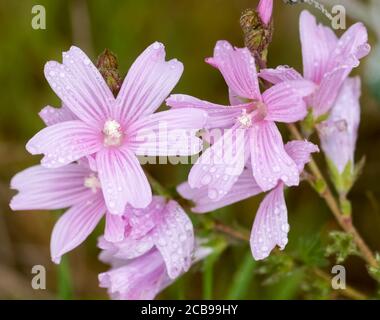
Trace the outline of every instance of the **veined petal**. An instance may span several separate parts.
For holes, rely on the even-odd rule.
[[[125,224],[122,216],[121,216],[108,213],[106,215],[106,222],[104,236],[105,240],[109,241],[110,242],[118,242],[124,240]]]
[[[77,164],[71,164],[54,170],[45,168],[39,165],[31,167],[19,173],[12,178],[11,183],[11,188],[20,191],[17,195],[12,198],[10,206],[13,210],[26,210],[43,209],[50,210],[66,208],[75,204],[89,200],[96,196],[92,191],[84,186],[84,180],[89,173],[89,170]]]
[[[164,100],[170,93],[179,80],[183,71],[183,67],[182,63],[175,59],[169,61],[165,61],[165,49],[163,44],[156,42],[148,47],[136,60],[131,67],[123,83],[117,98],[117,106],[120,120],[132,123],[144,115],[152,114],[161,105]]]
[[[331,29],[322,25],[317,25],[315,17],[305,10],[301,13],[300,20],[300,34],[301,38],[304,73],[305,79],[310,80],[318,84],[319,84],[328,67],[331,52],[334,50],[338,40],[337,38]]]
[[[307,109],[306,104],[303,98],[310,95],[316,89],[316,85],[310,81],[302,80],[293,80],[291,81],[286,81],[275,85],[267,90],[263,94],[263,100],[267,107],[267,115],[265,120],[279,122],[292,123],[304,119],[307,114]]]
[[[56,263],[60,262],[62,255],[70,251],[82,243],[94,229],[104,214],[106,209],[105,210],[104,202],[102,197],[99,197],[89,202],[83,202],[73,206],[63,214],[55,225],[52,233],[51,242],[51,253],[52,261]]]
[[[231,44],[226,41],[218,41],[214,49],[214,56],[212,60],[214,65],[218,67],[224,78],[228,86],[234,93],[242,98],[261,100],[261,96],[259,87],[255,61],[247,48],[233,48]]]
[[[334,163],[340,173],[343,172],[348,162],[354,163],[354,155],[356,146],[357,136],[360,120],[360,102],[361,88],[360,78],[350,78],[346,80],[332,109],[329,118],[318,126],[318,130],[323,150],[328,158]]]
[[[277,245],[282,250],[284,249],[288,241],[287,235],[289,231],[289,227],[287,214],[287,210],[283,192],[284,187],[282,183],[281,183],[266,196],[262,202],[256,215],[251,234],[250,243],[253,256],[255,260],[262,260],[268,257],[270,253]]]
[[[55,108],[51,106],[47,106],[42,109],[39,113],[39,115],[46,125],[49,126],[62,122],[74,120],[78,120],[78,119],[72,111],[64,105],[63,104],[61,108]]]
[[[345,80],[346,80],[352,70],[352,65],[343,64],[336,68],[325,74],[318,89],[315,92],[308,100],[310,104],[313,108],[313,114],[317,117],[325,114],[332,108]]]
[[[191,261],[195,243],[194,236],[193,226],[190,219],[181,207],[175,201],[171,200],[167,204],[162,213],[161,221],[156,227],[153,232],[153,238],[156,246],[164,259],[169,277],[173,279],[177,277],[182,273],[188,271],[191,265]]]
[[[161,112],[150,115],[142,119],[137,121],[131,126],[130,131],[133,137],[130,142],[131,148],[137,155],[152,156],[171,156],[179,155],[183,156],[192,155],[198,153],[202,150],[202,141],[195,135],[198,130],[204,127],[207,120],[207,113],[202,110],[198,110],[193,108],[181,108]]]
[[[191,210],[195,213],[204,213],[213,211],[254,196],[262,192],[261,188],[258,186],[255,180],[252,175],[252,171],[249,169],[245,169],[231,189],[224,197],[217,201],[210,201],[207,192],[207,187],[198,189],[193,189],[189,186],[188,182],[184,182],[177,187],[177,191],[182,197],[186,199],[194,202],[195,206]]]
[[[89,125],[97,127],[103,123],[109,114],[110,106],[112,106],[115,100],[112,93],[108,87],[100,73],[90,60],[79,48],[72,46],[69,51],[63,53],[63,64],[53,61],[48,62],[45,66],[45,76],[53,90],[68,108],[80,119]]]
[[[299,174],[297,166],[285,151],[283,141],[280,133],[274,122],[262,121],[253,124],[253,126],[250,130],[250,144],[251,160],[253,175],[263,191],[268,191],[275,187],[281,179],[287,186],[294,186],[299,184]]]
[[[368,55],[371,49],[370,45],[368,43],[368,35],[366,27],[361,23],[356,23],[349,28],[342,36],[338,41],[336,49],[332,51],[329,64],[330,68],[331,69],[341,65],[342,64],[351,64],[353,68],[359,66],[360,62],[360,59]]]
[[[207,187],[209,200],[218,201],[227,194],[242,172],[247,158],[247,138],[245,130],[235,128],[226,130],[223,136],[215,142],[215,144],[208,148],[197,161],[192,168],[189,175],[188,181],[191,188],[202,188]]]
[[[212,103],[202,100],[198,99],[194,97],[182,94],[174,94],[169,97],[166,101],[167,105],[174,108],[198,108],[207,112],[208,118],[207,123],[204,127],[208,129],[217,128],[228,128],[232,127],[235,122],[237,117],[241,114],[242,110],[248,108],[249,104],[240,104],[232,106],[226,106]]]
[[[164,262],[160,254],[157,250],[152,250],[146,254],[120,266],[112,269],[110,271],[99,274],[100,287],[107,288],[111,298],[125,300],[150,300],[154,299],[156,295],[168,285],[171,281],[167,274]]]
[[[81,121],[77,120],[78,121],[68,121],[60,123],[44,128],[39,132],[27,143],[26,148],[31,154],[44,154],[44,158],[40,161],[42,165],[49,168],[55,168],[60,167],[77,160],[85,156],[89,155],[98,151],[101,147],[99,136],[96,131]]]
[[[265,80],[273,84],[277,84],[286,81],[299,80],[303,80],[303,78],[300,73],[294,69],[289,67],[284,66],[280,66],[275,69],[262,69],[259,74],[260,77]]]
[[[293,159],[297,166],[300,174],[303,172],[305,164],[307,164],[310,160],[311,153],[318,152],[319,152],[319,150],[318,146],[312,143],[307,141],[295,140],[296,141],[291,141],[286,144],[285,146],[285,150],[289,156]]]
[[[101,183],[105,200],[110,213],[119,215],[123,214],[127,203],[137,208],[144,208],[150,204],[152,197],[151,189],[145,175],[137,158],[131,151],[121,148],[118,149],[106,148],[97,153],[96,159],[99,176]]]

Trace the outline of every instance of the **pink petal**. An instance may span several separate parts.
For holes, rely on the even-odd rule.
[[[177,191],[182,197],[186,199],[194,202],[195,206],[191,210],[195,213],[204,213],[213,211],[254,196],[262,192],[261,188],[257,184],[255,180],[252,175],[252,171],[249,169],[245,169],[231,189],[224,197],[217,201],[210,201],[207,192],[207,187],[202,188],[198,189],[192,189],[187,182],[182,183],[177,187]]]
[[[259,14],[260,18],[264,24],[268,25],[271,20],[273,8],[273,0],[260,0],[259,5],[258,3],[257,11]]]
[[[279,130],[273,122],[261,121],[253,125],[250,132],[250,141],[251,159],[253,175],[263,191],[268,191],[275,187],[281,179],[287,186],[294,186],[299,184],[299,173],[295,163],[285,151],[283,141]]]
[[[112,242],[118,242],[123,240],[124,238],[125,224],[122,216],[121,216],[108,213],[106,215],[106,223],[104,236],[105,240]]]
[[[280,82],[295,80],[303,80],[303,78],[295,69],[285,66],[280,66],[275,69],[262,69],[259,74],[260,77],[265,80],[273,84],[282,83]]]
[[[194,245],[194,235],[193,226],[190,219],[181,207],[175,201],[171,200],[167,204],[160,221],[153,233],[153,237],[156,246],[164,259],[169,277],[173,279],[179,276],[182,272],[186,272],[190,268]]]
[[[62,255],[70,251],[82,243],[94,229],[104,214],[105,210],[103,199],[101,197],[89,202],[83,202],[72,207],[62,215],[54,227],[51,239],[51,251],[52,261],[55,263],[59,263]]]
[[[316,88],[315,84],[309,81],[301,80],[295,80],[291,81],[286,81],[275,85],[263,93],[263,100],[267,107],[268,114],[264,120],[271,121],[291,123],[304,119],[307,114],[307,109],[306,104],[303,98],[311,94]]]
[[[306,164],[310,161],[311,153],[318,152],[319,152],[319,150],[318,146],[314,144],[307,141],[304,141],[297,140],[289,142],[285,145],[285,149],[289,156],[293,159],[296,164],[298,168],[299,173],[302,173],[304,169],[305,164]]]
[[[331,29],[323,26],[324,25],[317,25],[315,17],[305,10],[301,13],[300,22],[300,32],[301,38],[304,73],[305,78],[319,84],[328,67],[331,52],[333,51],[337,43],[337,38]]]
[[[101,183],[105,200],[110,213],[119,215],[123,214],[127,203],[137,208],[144,208],[151,202],[152,196],[151,190],[147,179],[135,155],[130,151],[122,148],[116,149],[104,149],[97,153],[96,159],[99,176]]]
[[[192,188],[203,188],[207,187],[209,200],[218,201],[227,194],[242,172],[244,168],[245,163],[248,156],[246,151],[247,141],[245,130],[233,128],[227,130],[224,134],[217,142],[204,152],[191,169],[188,180],[189,184]]]
[[[234,93],[242,98],[261,100],[261,97],[255,63],[254,59],[247,48],[234,48],[226,41],[218,41],[215,47],[214,52],[213,62],[218,68],[222,74],[228,86]]]
[[[45,66],[45,76],[52,88],[58,96],[77,117],[86,123],[92,126],[98,126],[104,122],[109,114],[109,109],[115,100],[112,93],[103,79],[100,73],[87,56],[79,48],[72,46],[69,51],[63,53],[63,64],[53,61],[48,62]]]
[[[336,50],[333,51],[330,60],[330,67],[331,69],[338,66],[342,64],[351,64],[353,68],[359,66],[360,62],[359,60],[368,55],[371,49],[370,45],[368,43],[368,35],[366,27],[361,23],[356,23],[347,30],[339,40],[337,46]]]
[[[240,115],[243,109],[248,108],[248,104],[242,104],[231,106],[226,106],[212,103],[202,100],[196,98],[191,96],[180,94],[174,94],[169,97],[166,101],[167,105],[174,108],[198,108],[207,112],[208,118],[207,123],[204,127],[209,129],[214,128],[231,128],[236,121],[236,118]]]
[[[251,234],[250,243],[253,256],[255,260],[262,260],[268,257],[270,252],[278,245],[282,251],[288,242],[288,238],[287,235],[289,231],[289,227],[287,215],[287,210],[283,192],[284,190],[283,184],[279,184],[276,188],[267,195],[262,202],[256,215]]]
[[[202,141],[195,135],[199,129],[203,128],[207,120],[207,114],[203,110],[199,110],[187,108],[181,108],[161,112],[153,114],[135,122],[130,128],[131,142],[131,148],[137,155],[152,156],[172,156],[179,155],[183,156],[192,155],[198,153],[202,150]]]
[[[165,49],[162,43],[155,42],[146,49],[136,60],[131,67],[123,83],[117,98],[117,105],[120,109],[120,119],[131,123],[138,119],[143,115],[148,115],[153,113],[161,105],[164,100],[170,93],[181,77],[183,70],[183,64],[175,59],[169,61],[165,61]]]
[[[159,219],[162,214],[162,212],[166,205],[166,201],[164,197],[158,196],[153,196],[150,204],[145,208],[141,209],[137,209],[127,206],[126,213],[125,215],[128,217],[128,222],[131,228],[130,232],[128,237],[134,239],[140,239],[145,236],[159,223]]]
[[[99,277],[100,287],[107,288],[112,299],[133,300],[151,300],[171,282],[166,272],[164,263],[161,256],[157,250],[153,250],[145,255],[132,260],[123,266],[111,269],[110,271],[100,274]]]
[[[84,179],[90,172],[85,168],[76,164],[70,164],[64,167],[55,169],[48,169],[38,165],[29,168],[19,173],[12,178],[11,183],[11,188],[20,191],[11,201],[10,206],[13,210],[29,210],[42,209],[50,210],[66,208],[75,204],[89,200],[95,196],[92,191],[84,186]]]
[[[348,162],[354,163],[354,156],[360,119],[360,103],[361,87],[360,78],[350,78],[346,80],[332,109],[328,120],[319,125],[318,129],[323,151],[324,151],[326,156],[334,163],[340,173],[343,172]]]
[[[66,121],[45,128],[39,132],[27,143],[26,148],[32,155],[40,154],[44,154],[44,158],[40,161],[42,165],[49,168],[57,168],[77,160],[87,155],[97,152],[101,147],[100,139],[96,132],[91,127],[80,121]]]
[[[79,119],[64,105],[60,108],[55,108],[51,106],[47,106],[42,109],[39,114],[39,115],[46,125],[49,126],[62,122],[74,120],[75,120]]]
[[[317,117],[326,114],[331,108],[334,104],[337,97],[345,80],[346,80],[352,69],[352,66],[346,65],[342,65],[325,74],[318,89],[316,91],[308,100],[308,101],[313,108],[313,114]]]

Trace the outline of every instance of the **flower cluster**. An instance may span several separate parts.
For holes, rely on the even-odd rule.
[[[116,299],[153,299],[158,293],[211,251],[196,244],[192,223],[183,208],[175,201],[161,195],[152,195],[151,187],[137,156],[187,156],[197,154],[203,149],[203,141],[210,144],[192,167],[187,181],[177,187],[178,194],[194,203],[191,210],[196,213],[206,213],[267,191],[258,210],[252,227],[250,243],[253,257],[257,260],[265,259],[277,245],[281,250],[287,245],[289,228],[284,188],[299,185],[302,173],[312,153],[319,152],[318,146],[308,141],[296,140],[285,143],[277,126],[281,123],[290,124],[303,120],[309,115],[317,122],[322,150],[341,175],[349,164],[353,166],[360,112],[360,79],[348,76],[369,51],[366,28],[361,24],[353,25],[339,40],[330,28],[319,25],[308,11],[301,13],[300,26],[304,71],[303,76],[292,68],[283,66],[272,69],[260,69],[254,54],[247,48],[236,48],[226,41],[217,41],[213,55],[205,61],[221,72],[228,87],[229,105],[220,105],[183,94],[169,95],[183,72],[183,65],[176,60],[165,61],[164,45],[156,42],[149,46],[132,65],[115,98],[99,71],[79,48],[73,47],[63,54],[63,63],[48,62],[45,67],[45,75],[51,87],[62,101],[61,108],[46,107],[39,113],[46,126],[27,143],[27,150],[32,154],[43,154],[41,164],[18,173],[11,181],[11,188],[19,191],[9,204],[13,210],[51,210],[68,208],[55,225],[51,239],[51,258],[57,264],[63,255],[81,244],[105,216],[105,230],[99,240],[100,260],[111,265],[111,270],[99,275],[100,286],[108,289],[110,296]],[[257,12],[264,26],[272,22],[273,1],[260,0]],[[171,110],[156,112],[164,100]],[[202,140],[196,133],[203,129]],[[162,134],[163,126],[171,132]]]

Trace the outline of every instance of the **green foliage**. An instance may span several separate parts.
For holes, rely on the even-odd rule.
[[[310,237],[306,237],[302,238],[297,242],[297,246],[295,249],[294,255],[298,261],[307,266],[312,267],[323,267],[327,265],[328,261],[325,256],[325,248],[324,248],[320,237],[316,236],[312,236]]]
[[[63,256],[61,260],[61,262],[58,266],[58,295],[59,299],[65,300],[69,300],[73,299],[73,288],[69,261],[67,256]]]
[[[369,273],[372,277],[374,279],[378,282],[379,286],[380,284],[380,254],[378,253],[377,253],[375,258],[378,263],[378,267],[369,266],[368,269]]]
[[[214,271],[214,267],[220,256],[227,247],[227,243],[223,237],[216,237],[210,241],[206,246],[212,248],[213,252],[209,256],[204,259],[203,264],[203,298],[208,300],[213,299],[213,293]]]
[[[304,297],[309,300],[325,300],[329,299],[331,292],[331,286],[329,282],[324,279],[321,278],[316,276],[315,273],[310,270],[307,274],[304,280],[301,285],[301,289],[304,293]]]
[[[262,283],[264,285],[271,285],[277,283],[285,277],[290,275],[294,269],[295,265],[294,261],[290,256],[283,254],[272,254],[266,259],[260,262],[259,266],[256,270],[255,273],[263,277],[264,279]]]
[[[227,295],[227,299],[235,300],[239,299],[243,299],[245,298],[255,274],[253,269],[257,266],[257,262],[253,258],[250,250],[245,256],[242,261],[240,265],[237,269],[234,275],[229,291]]]
[[[359,256],[360,254],[351,234],[339,231],[334,231],[329,233],[330,242],[326,249],[326,257],[335,256],[337,264],[343,263],[349,256],[355,255]]]

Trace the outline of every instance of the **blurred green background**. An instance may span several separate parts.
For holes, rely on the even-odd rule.
[[[255,7],[257,2],[253,0],[207,0],[179,1],[171,0],[149,1],[84,0],[72,1],[10,1],[0,0],[0,81],[1,85],[0,138],[0,299],[33,299],[52,298],[99,299],[108,298],[105,290],[98,288],[97,274],[109,268],[97,261],[96,237],[102,232],[101,227],[82,245],[69,254],[64,266],[59,268],[50,262],[49,249],[50,234],[58,214],[49,212],[12,212],[7,205],[13,192],[9,190],[9,180],[18,171],[37,163],[39,159],[28,154],[24,147],[27,140],[44,126],[37,113],[47,104],[59,106],[59,101],[43,77],[43,66],[49,60],[60,60],[62,51],[66,51],[72,44],[79,46],[94,60],[107,47],[119,57],[120,71],[124,75],[135,58],[147,45],[157,40],[165,44],[168,58],[176,57],[184,63],[186,69],[174,92],[190,94],[210,101],[227,103],[226,85],[218,72],[204,63],[204,58],[211,55],[216,40],[225,39],[238,46],[244,46],[239,25],[240,14],[246,8]],[[304,288],[311,283],[305,269],[289,264],[283,277],[268,281],[268,267],[252,262],[247,243],[232,242],[211,266],[199,264],[162,294],[160,298],[226,298],[261,299],[336,298],[335,292],[323,291],[325,284],[311,296],[313,289]],[[379,93],[380,87],[363,83],[362,119],[356,159],[365,155],[367,160],[364,172],[351,194],[355,224],[373,250],[380,251],[380,189],[379,185],[380,169],[380,106],[373,93]],[[307,184],[287,191],[287,201],[291,228],[289,244],[285,250],[285,254],[296,255],[308,243],[324,243],[329,231],[337,227],[324,203]],[[305,5],[289,6],[275,0],[275,36],[270,48],[269,65],[286,64],[302,70],[301,55],[298,32],[298,15]],[[233,226],[238,225],[249,230],[262,195],[221,210],[211,215]],[[351,256],[346,262],[348,283],[369,294],[376,289],[376,284],[368,275],[362,260]],[[148,169],[165,186],[171,188],[186,179],[189,166],[156,165]],[[31,289],[31,267],[38,264],[47,268],[47,290]],[[46,7],[46,30],[33,30],[31,9],[36,3]],[[371,43],[374,47],[377,39],[371,33]],[[364,72],[366,59],[357,72]],[[317,160],[324,166],[323,156],[319,155]],[[327,18],[319,16],[320,20],[327,24]],[[309,7],[318,16],[316,9]],[[329,272],[328,264],[324,269]]]

